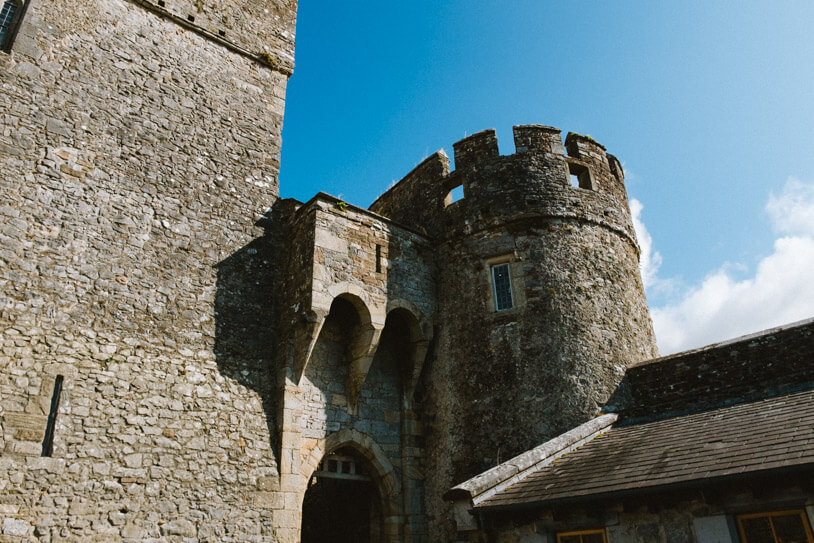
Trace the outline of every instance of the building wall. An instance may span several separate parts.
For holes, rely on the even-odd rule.
[[[287,70],[255,58],[263,50],[291,66],[296,3],[292,2],[199,2],[236,43],[212,40],[201,28],[180,25],[173,17],[144,3],[119,0],[32,0],[11,55],[0,54],[0,202],[0,473],[0,499],[5,535],[34,535],[44,541],[132,540],[186,535],[212,541],[273,540],[280,505],[264,492],[278,483],[277,458],[271,445],[274,431],[273,382],[269,372],[276,309],[269,293],[275,291],[276,242],[253,224],[275,200]],[[51,457],[40,457],[54,380],[64,376]],[[244,8],[263,8],[263,33],[245,34],[253,16]],[[189,7],[175,1],[170,7],[185,17]]]
[[[811,363],[811,339],[814,335],[814,318],[798,322],[686,352],[658,359],[645,361],[630,368],[621,384],[604,410],[617,413],[630,420],[642,420],[668,417],[703,409],[719,407],[799,390],[814,383],[814,367]]]
[[[607,543],[736,543],[741,541],[737,525],[738,515],[784,511],[801,511],[810,527],[814,521],[814,480],[810,473],[788,477],[777,477],[749,482],[736,481],[717,486],[707,485],[702,489],[691,490],[685,489],[666,493],[624,498],[613,497],[594,503],[542,509],[508,512],[488,521],[488,540],[500,543],[556,543],[558,533],[585,530],[604,530]],[[479,537],[487,537],[484,532]]]

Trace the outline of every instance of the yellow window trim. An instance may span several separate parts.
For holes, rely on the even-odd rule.
[[[557,533],[557,543],[561,543],[561,538],[566,537],[601,534],[603,543],[607,543],[607,540],[604,529],[595,529],[591,530],[581,530],[577,531],[561,532]]]
[[[769,518],[773,536],[776,542],[778,538],[774,532],[774,524],[770,521],[774,517],[796,515],[800,517],[805,531],[808,543],[814,543],[814,536],[805,511],[801,509],[786,510],[745,514],[737,516],[737,522],[740,539],[742,543],[750,543],[745,534],[742,521],[755,518]]]

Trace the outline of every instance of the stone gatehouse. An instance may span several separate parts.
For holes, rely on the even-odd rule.
[[[620,162],[595,140],[539,124],[514,127],[514,154],[500,155],[494,130],[486,130],[453,144],[455,170],[443,150],[430,156],[365,210],[323,193],[304,203],[277,197],[285,87],[293,69],[296,0],[3,0],[0,70],[0,443],[1,541],[311,541],[430,542],[482,537],[486,532],[461,526],[444,494],[455,485],[592,419],[614,394],[628,367],[658,356],[638,268],[639,248],[635,239]]]

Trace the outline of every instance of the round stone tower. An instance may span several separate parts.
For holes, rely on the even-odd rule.
[[[658,355],[639,270],[639,250],[631,220],[621,164],[592,138],[569,133],[563,145],[559,129],[535,125],[514,127],[516,154],[501,157],[493,129],[478,133],[454,144],[455,171],[449,172],[447,156],[440,151],[425,161],[372,206],[372,210],[424,231],[434,240],[438,306],[436,345],[427,380],[428,472],[440,475],[427,482],[429,501],[451,486],[592,418],[602,408],[630,364]]]

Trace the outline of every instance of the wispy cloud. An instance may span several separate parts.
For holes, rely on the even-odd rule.
[[[814,316],[814,282],[811,277],[814,266],[814,183],[806,183],[790,177],[780,194],[771,194],[765,208],[779,237],[774,241],[773,252],[760,261],[751,276],[741,280],[735,280],[730,272],[733,266],[725,264],[710,274],[699,284],[686,287],[673,303],[651,308],[655,331],[662,355],[700,346]],[[641,218],[641,204],[634,200],[631,204],[635,226],[642,248],[643,275],[647,289],[658,288],[660,281],[656,260],[660,263],[660,257],[653,247],[653,242]]]
[[[641,219],[641,213],[643,209],[643,205],[637,199],[631,199],[630,206],[632,217],[634,227],[641,250],[640,257],[640,269],[644,285],[646,289],[653,287],[658,279],[658,272],[662,262],[662,258],[660,252],[654,251],[652,238]]]

